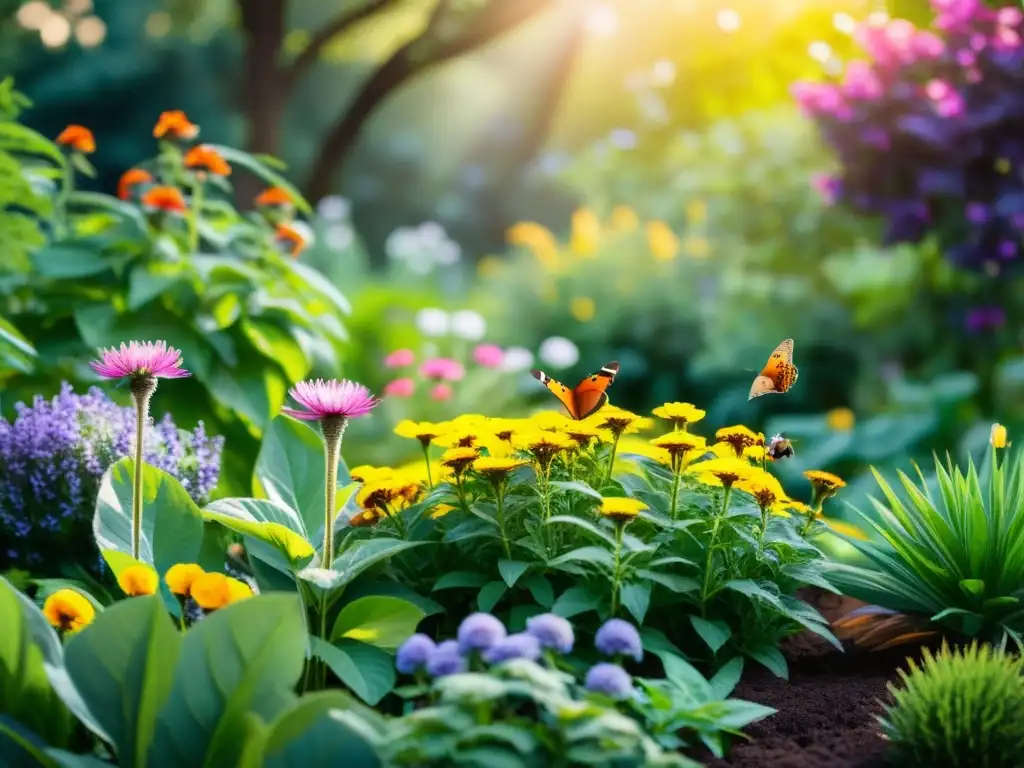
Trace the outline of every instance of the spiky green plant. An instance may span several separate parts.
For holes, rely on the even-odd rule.
[[[871,499],[877,515],[862,514],[867,526],[877,531],[881,541],[849,542],[865,554],[875,567],[861,567],[842,564],[834,565],[834,582],[850,596],[897,611],[921,616],[935,625],[931,629],[951,631],[962,636],[1001,642],[1007,635],[1020,647],[1024,620],[1024,486],[1022,470],[1024,451],[1001,457],[1005,450],[992,448],[979,472],[971,460],[964,472],[947,457],[945,464],[936,457],[934,478],[928,483],[918,467],[919,484],[900,472],[904,494],[902,498],[876,471],[875,476],[886,503]]]
[[[934,656],[925,648],[921,667],[910,658],[910,673],[900,669],[902,688],[890,683],[889,688],[894,700],[879,719],[884,734],[889,738],[897,765],[916,768],[1018,768],[1024,755],[1024,680],[1021,676],[1022,660],[989,646],[974,643],[968,648],[952,652],[946,645]]]

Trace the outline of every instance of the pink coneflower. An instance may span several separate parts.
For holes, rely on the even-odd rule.
[[[413,379],[407,377],[393,380],[386,385],[384,389],[384,395],[387,396],[405,398],[411,397],[414,393],[416,384]]]
[[[410,349],[400,349],[392,352],[385,357],[384,362],[385,367],[390,368],[398,368],[410,366],[415,362],[415,353]]]
[[[491,344],[481,344],[476,347],[473,352],[473,357],[476,363],[482,366],[492,368],[500,367],[504,359],[504,352],[499,346]]]
[[[333,563],[334,549],[334,526],[336,507],[337,473],[343,435],[349,419],[369,414],[380,401],[363,385],[349,380],[319,380],[298,382],[288,393],[306,410],[287,407],[282,408],[282,412],[291,417],[305,421],[319,421],[325,448],[325,519],[322,564],[325,569],[330,569]]]
[[[101,376],[112,379],[130,378],[130,389],[136,408],[136,426],[131,531],[131,554],[134,559],[139,560],[140,552],[143,506],[143,447],[145,443],[145,431],[149,418],[150,399],[156,390],[159,378],[183,378],[191,374],[184,368],[180,352],[163,341],[151,342],[132,341],[127,344],[122,343],[119,348],[100,349],[100,360],[89,362],[92,369]]]
[[[290,396],[307,410],[283,407],[282,412],[298,420],[314,421],[332,417],[352,418],[368,414],[379,402],[365,386],[348,380],[333,380],[326,381],[320,379],[298,382],[289,392]]]
[[[100,360],[90,362],[90,366],[101,376],[112,379],[133,376],[149,376],[157,378],[180,378],[190,376],[189,372],[182,367],[181,351],[167,345],[165,341],[149,342],[132,341],[128,344],[121,343],[120,348],[100,349]]]
[[[455,381],[460,380],[465,376],[465,371],[462,364],[449,358],[433,358],[424,362],[419,369],[421,375],[430,379],[444,381]]]
[[[431,398],[437,401],[445,401],[451,398],[454,393],[452,387],[445,383],[438,383],[431,391]]]

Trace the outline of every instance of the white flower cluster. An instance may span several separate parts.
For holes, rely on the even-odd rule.
[[[461,259],[462,254],[460,246],[448,236],[443,226],[437,222],[427,221],[416,227],[401,227],[393,231],[388,237],[385,243],[385,250],[389,258],[397,262],[403,263],[416,274],[427,274],[436,268],[453,265]]]

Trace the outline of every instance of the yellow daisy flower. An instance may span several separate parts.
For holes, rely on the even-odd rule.
[[[446,425],[427,422],[417,422],[409,420],[403,420],[395,427],[394,432],[397,436],[405,438],[418,440],[424,448],[428,446],[435,440],[446,432],[448,428]]]
[[[77,632],[91,623],[95,617],[95,609],[93,605],[83,594],[73,589],[61,589],[48,596],[43,605],[43,613],[50,625],[64,633],[69,634]]]
[[[647,509],[647,505],[638,499],[625,497],[604,497],[598,510],[600,514],[620,524],[628,522],[638,516],[641,511]]]
[[[719,429],[716,433],[716,440],[729,444],[737,457],[742,456],[745,448],[759,444],[759,435],[742,425],[736,425]],[[760,445],[764,443],[763,437],[760,437]]]
[[[157,591],[159,584],[159,577],[153,568],[144,564],[135,564],[129,566],[120,572],[117,577],[118,585],[128,597],[151,595]]]
[[[350,477],[354,482],[369,483],[378,482],[394,475],[395,469],[388,467],[376,467],[368,465],[362,465],[349,470]]]
[[[585,420],[589,424],[609,431],[615,436],[620,436],[624,434],[633,434],[651,426],[653,422],[632,412],[613,406],[606,406]]]
[[[998,449],[1006,448],[1008,444],[1007,439],[1007,431],[1006,427],[998,423],[994,423],[991,428],[990,437],[989,441],[992,447]]]
[[[672,422],[675,428],[685,430],[687,425],[701,420],[705,417],[706,412],[689,403],[677,402],[668,402],[654,409],[652,413],[655,416]]]
[[[450,469],[457,480],[465,471],[479,456],[479,452],[476,448],[462,446],[450,448],[441,456],[441,462],[442,466]]]
[[[484,476],[489,480],[496,483],[503,481],[513,471],[529,464],[528,460],[522,459],[499,457],[488,457],[477,458],[473,463],[473,470]]]
[[[696,475],[697,479],[703,483],[715,485],[720,484],[728,488],[735,484],[739,480],[752,477],[754,470],[746,461],[734,457],[732,458],[716,458],[699,462],[690,466],[687,472]]]
[[[173,595],[183,598],[189,597],[192,585],[198,577],[205,573],[204,569],[196,563],[180,563],[173,566],[165,573],[164,580]]]

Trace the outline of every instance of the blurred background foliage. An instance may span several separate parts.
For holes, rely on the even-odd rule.
[[[440,418],[462,411],[513,413],[550,403],[524,370],[526,353],[570,381],[615,358],[624,365],[612,397],[620,405],[644,411],[666,400],[689,400],[708,409],[707,429],[739,422],[767,431],[784,430],[797,441],[797,458],[779,467],[790,482],[806,467],[830,469],[852,479],[851,502],[870,487],[867,464],[889,471],[936,451],[965,452],[984,444],[992,420],[1023,424],[1021,340],[1011,328],[969,328],[967,282],[932,241],[884,248],[880,223],[824,202],[815,182],[840,167],[812,122],[799,113],[790,92],[794,81],[835,79],[848,59],[861,56],[853,35],[860,22],[886,14],[928,24],[928,0],[560,0],[0,0],[0,68],[33,103],[24,113],[12,94],[0,94],[1,115],[53,138],[69,121],[89,126],[97,135],[96,178],[80,180],[86,189],[114,193],[120,174],[152,153],[152,122],[164,109],[184,109],[208,141],[282,158],[286,176],[317,208],[307,221],[314,239],[299,261],[322,272],[351,303],[338,373],[361,379],[380,391],[399,374],[381,363],[395,349],[453,357],[469,371],[449,399],[432,399],[425,391],[352,428],[350,463],[400,461],[416,450],[389,433],[399,417]],[[60,384],[47,362],[32,361],[45,333],[0,316],[0,380],[52,394]],[[801,378],[791,393],[747,402],[748,385],[776,343],[793,335]],[[12,172],[0,145],[0,216],[32,203],[22,175]],[[421,320],[427,309],[478,313],[484,330],[430,329]],[[484,341],[517,349],[497,371],[475,371],[471,350]],[[233,178],[237,206],[247,210],[262,184],[240,172]],[[551,336],[571,339],[579,354],[544,354]],[[0,243],[13,224],[0,218]],[[45,196],[32,215],[45,220]],[[25,256],[5,247],[4,260]],[[10,393],[0,403],[9,417]]]

